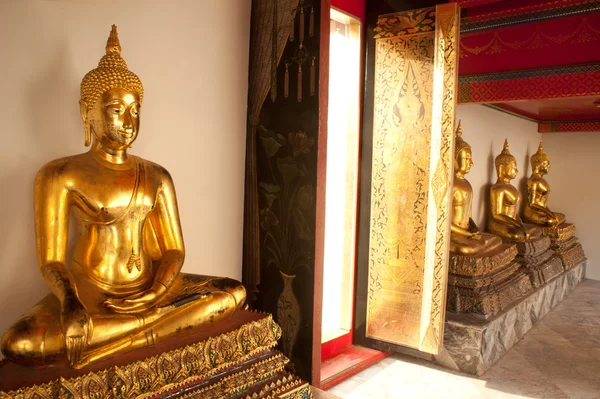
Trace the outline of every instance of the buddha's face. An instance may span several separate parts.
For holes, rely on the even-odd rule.
[[[516,178],[518,172],[517,165],[515,160],[512,160],[500,165],[500,176],[503,177],[507,178],[509,180]]]
[[[456,160],[455,167],[456,172],[460,173],[464,175],[468,173],[473,165],[472,156],[472,152],[470,148],[463,148],[459,153]]]
[[[136,139],[139,131],[140,123],[140,101],[138,93],[117,88],[113,88],[105,92],[96,103],[93,110],[93,120],[91,121],[96,139],[100,141],[103,146],[116,149],[121,149],[129,147]]]
[[[540,174],[547,174],[550,170],[550,163],[548,160],[544,160],[546,161],[541,162],[538,167],[538,170]]]

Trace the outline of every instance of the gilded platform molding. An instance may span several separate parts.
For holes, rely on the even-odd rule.
[[[503,244],[500,237],[490,234],[482,233],[472,219],[473,190],[469,182],[465,178],[473,165],[471,146],[462,138],[462,124],[459,122],[456,132],[454,159],[454,181],[452,195],[452,217],[447,307],[449,311],[456,313],[472,313],[490,317],[506,309],[517,300],[531,291],[532,287],[528,277],[518,270],[520,266],[515,260],[517,250],[515,245]]]
[[[555,252],[557,257],[561,260],[564,270],[569,270],[587,259],[582,246],[574,235],[576,229],[574,224],[566,223],[566,222],[554,227],[548,227],[544,228],[544,234],[550,238],[551,242],[551,247]]]
[[[57,398],[94,399],[165,398],[175,397],[206,398],[310,398],[310,388],[307,383],[288,373],[285,369],[288,359],[273,349],[281,335],[281,330],[270,315],[240,311],[231,322],[236,325],[236,318],[243,319],[251,318],[256,320],[236,326],[230,331],[178,349],[172,350],[129,364],[86,373],[70,379],[61,378],[35,385],[23,387],[13,391],[0,391],[0,399],[52,399]],[[0,366],[0,377],[10,378],[9,366],[6,362]],[[31,373],[44,373],[44,369],[35,369]],[[292,396],[300,393],[306,396]]]
[[[517,245],[518,254],[516,259],[521,265],[522,269],[529,277],[534,288],[537,288],[561,274],[564,270],[560,259],[550,247],[551,243],[550,239],[545,236],[532,241],[524,242],[520,242],[504,239],[504,242]]]

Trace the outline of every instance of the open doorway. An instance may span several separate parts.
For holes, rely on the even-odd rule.
[[[355,236],[357,200],[357,183],[360,103],[360,44],[360,20],[331,8],[330,45],[330,67],[326,183],[326,202],[323,311],[322,336],[322,344],[351,333],[352,327],[354,280]]]
[[[381,352],[353,345],[355,289],[355,266],[360,128],[362,88],[362,24],[360,19],[332,7],[331,11],[330,30],[329,99],[326,178],[324,275],[323,282],[321,387],[325,389],[379,360],[385,355]]]

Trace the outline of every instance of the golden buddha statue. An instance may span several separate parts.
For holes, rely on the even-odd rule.
[[[516,177],[518,171],[516,160],[509,150],[508,141],[505,140],[504,147],[501,153],[495,158],[495,164],[497,175],[497,181],[490,189],[491,211],[487,229],[491,233],[495,234],[505,239],[521,242],[535,239],[542,237],[542,231],[539,227],[532,225],[523,223],[518,213],[519,205],[521,197],[518,190],[509,182]]]
[[[497,236],[491,234],[481,233],[479,229],[471,218],[472,211],[473,193],[472,187],[469,182],[464,177],[470,170],[473,165],[471,148],[469,144],[462,139],[462,126],[460,121],[456,132],[455,147],[454,170],[454,177],[452,197],[452,214],[451,233],[450,252],[462,255],[474,255],[493,250],[497,248],[502,244],[502,240]]]
[[[454,178],[452,196],[452,213],[447,302],[447,310],[456,313],[472,313],[490,317],[505,309],[532,289],[529,277],[518,271],[520,264],[514,260],[517,253],[516,244],[504,243],[501,238],[493,234],[482,233],[471,218],[473,198],[473,191],[470,184],[465,178],[473,165],[471,147],[462,137],[462,126],[459,120],[455,139]]]
[[[564,214],[553,212],[547,207],[547,201],[550,190],[549,183],[542,177],[550,171],[550,164],[548,156],[544,152],[543,145],[541,141],[538,150],[531,158],[532,174],[527,182],[528,200],[524,208],[523,217],[528,222],[548,227],[555,227],[565,222],[566,219]]]
[[[103,56],[97,68],[85,75],[81,84],[80,110],[85,130],[85,144],[92,147],[88,152],[52,161],[41,168],[36,177],[34,186],[35,220],[38,263],[41,273],[51,292],[13,325],[2,338],[1,347],[5,357],[24,364],[37,365],[60,364],[65,357],[72,367],[80,368],[92,362],[167,339],[225,319],[245,303],[245,288],[233,279],[192,275],[180,272],[184,261],[184,246],[173,182],[168,172],[161,166],[129,154],[128,149],[138,136],[143,89],[140,79],[128,69],[123,57],[114,24]],[[77,231],[69,232],[70,217],[76,221]],[[72,253],[68,249],[69,238],[75,243]]]

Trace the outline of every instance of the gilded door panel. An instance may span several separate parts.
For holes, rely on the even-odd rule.
[[[458,7],[453,4],[446,4],[433,8],[380,16],[376,33],[375,92],[371,194],[371,207],[366,337],[437,354],[442,344],[447,273],[448,243],[450,231],[449,200],[452,171],[453,137],[457,57],[456,46],[458,38]]]

